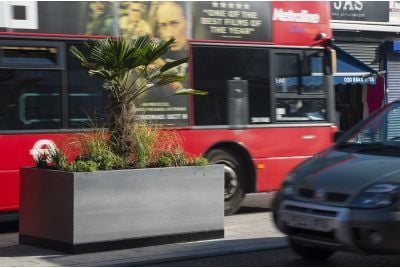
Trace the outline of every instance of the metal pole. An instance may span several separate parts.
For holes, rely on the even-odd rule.
[[[326,87],[327,91],[327,116],[328,122],[332,123],[336,125],[337,125],[336,118],[335,113],[336,115],[335,102],[335,94],[333,82],[333,76],[331,75],[324,75],[324,83]]]

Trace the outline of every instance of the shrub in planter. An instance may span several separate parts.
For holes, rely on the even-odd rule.
[[[224,173],[222,165],[206,165],[206,159],[186,156],[178,142],[171,142],[174,132],[165,130],[153,125],[135,121],[135,100],[146,91],[184,79],[174,73],[173,68],[189,60],[185,58],[161,65],[156,64],[157,60],[168,51],[174,39],[167,42],[155,43],[149,36],[139,38],[132,44],[123,38],[88,41],[86,51],[82,52],[75,48],[71,50],[89,70],[89,74],[103,79],[110,96],[110,122],[108,130],[85,135],[77,143],[80,154],[73,159],[68,159],[61,151],[57,150],[39,157],[36,168],[22,168],[20,188],[20,243],[43,246],[70,252],[83,252],[213,238],[223,237],[224,193]],[[194,90],[178,90],[176,94],[204,94]]]
[[[141,121],[135,125],[132,134],[132,139],[133,153],[130,160],[130,164],[129,168],[135,169],[144,168],[170,167],[191,166],[205,166],[209,164],[207,159],[201,156],[190,156],[183,150],[180,138],[174,130],[164,130],[162,126],[150,123],[146,121]],[[68,148],[75,147],[80,153],[75,159],[69,160],[67,156],[60,150],[56,149],[47,154],[39,154],[35,162],[36,168],[47,169],[71,172],[91,172],[105,170],[114,170],[124,168],[124,160],[112,151],[107,133],[103,130],[98,130],[93,133],[87,134],[81,134],[73,141],[66,145]]]
[[[157,42],[148,36],[144,36],[136,39],[132,43],[123,37],[116,39],[111,38],[98,40],[92,40],[87,42],[84,51],[80,51],[76,47],[72,47],[71,51],[81,62],[84,67],[88,68],[89,75],[100,78],[104,80],[104,87],[109,93],[110,112],[109,133],[109,143],[113,152],[124,160],[127,167],[129,167],[133,148],[132,133],[132,126],[135,122],[135,103],[140,96],[151,90],[156,90],[160,87],[170,84],[183,81],[185,77],[176,74],[175,68],[180,65],[188,61],[188,57],[161,64],[159,63],[162,56],[167,53],[175,40],[163,41]],[[181,88],[176,90],[174,94],[207,94],[201,91]]]

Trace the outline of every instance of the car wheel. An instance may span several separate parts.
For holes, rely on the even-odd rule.
[[[290,238],[289,239],[290,245],[293,251],[294,251],[303,258],[307,260],[319,261],[324,260],[330,257],[335,251],[316,247],[308,246],[306,246],[299,242]]]
[[[240,161],[238,156],[231,150],[227,149],[215,149],[210,151],[207,155],[207,157],[211,163],[224,165],[225,181],[224,193],[225,207],[225,215],[231,215],[235,213],[239,209],[245,193],[244,188],[244,168]]]

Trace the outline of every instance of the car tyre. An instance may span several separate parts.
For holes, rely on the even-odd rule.
[[[295,252],[303,258],[307,260],[316,261],[321,261],[326,259],[330,257],[335,251],[311,246],[306,246],[303,244],[291,238],[289,238],[289,242],[292,250]]]

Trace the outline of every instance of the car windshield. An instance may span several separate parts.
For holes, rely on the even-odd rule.
[[[400,150],[400,103],[395,102],[386,106],[378,112],[349,131],[341,138],[337,141],[336,146],[338,148],[354,148],[362,151],[383,150],[392,149]]]

